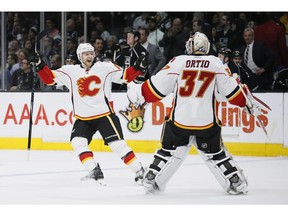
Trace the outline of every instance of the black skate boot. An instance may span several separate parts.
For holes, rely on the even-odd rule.
[[[99,163],[97,163],[97,165],[93,170],[89,172],[89,174],[81,179],[83,181],[91,179],[93,179],[98,183],[103,186],[106,186],[106,184],[104,180],[104,176],[99,165]]]

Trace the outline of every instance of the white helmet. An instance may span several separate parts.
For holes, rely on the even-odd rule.
[[[93,51],[95,57],[94,47],[89,43],[81,43],[78,45],[77,52],[76,50],[77,56],[78,58],[82,65],[83,62],[82,61],[82,53],[84,52]]]
[[[198,32],[195,32],[193,36],[189,38],[187,42],[186,43],[186,50],[188,55],[193,54],[208,54],[210,47],[210,43],[206,35],[202,33]]]

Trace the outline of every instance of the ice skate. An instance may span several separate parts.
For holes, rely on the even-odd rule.
[[[145,170],[142,166],[140,170],[136,172],[135,181],[136,182],[140,185],[143,185],[143,180],[145,172]]]
[[[243,181],[241,180],[237,174],[235,174],[228,180],[231,182],[231,186],[229,188],[227,192],[230,194],[234,195],[243,194],[247,194],[248,192],[247,187],[248,185],[246,179]]]
[[[95,180],[98,184],[102,186],[106,186],[107,185],[105,181],[104,180],[104,176],[98,163],[97,162],[97,166],[90,172],[89,173],[89,174],[81,179],[83,181],[91,180],[91,179]]]
[[[157,184],[156,185],[155,177],[156,175],[151,171],[149,171],[145,177],[143,181],[143,186],[146,192],[149,193],[154,193],[160,190],[159,189],[159,188]]]

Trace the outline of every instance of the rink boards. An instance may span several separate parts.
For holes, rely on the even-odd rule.
[[[262,113],[261,117],[268,132],[268,138],[264,133],[254,116],[248,116],[243,110],[223,102],[220,106],[218,115],[222,119],[223,139],[226,146],[234,155],[269,156],[273,156],[288,155],[288,136],[287,132],[288,112],[288,93],[256,93],[254,94],[271,107],[272,111]],[[35,94],[34,103],[32,137],[31,149],[56,150],[65,150],[72,149],[69,143],[70,134],[74,120],[71,102],[70,101],[70,94],[66,92],[41,92]],[[129,102],[125,93],[112,93],[111,102],[116,113],[119,117],[122,125],[125,138],[130,146],[137,152],[153,152],[160,147],[159,141],[162,129],[162,125],[165,116],[169,112],[171,105],[171,96],[170,96],[159,102],[147,105],[144,109],[135,109],[129,106]],[[29,116],[31,93],[15,92],[1,92],[0,118],[0,149],[26,149],[28,141]],[[104,146],[99,133],[96,133],[90,147],[96,151],[109,151],[108,147]],[[193,148],[190,153],[196,153]]]

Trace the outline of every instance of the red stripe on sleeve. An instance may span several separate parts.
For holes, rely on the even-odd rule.
[[[54,81],[54,77],[55,79],[53,72],[48,68],[49,67],[45,65],[42,69],[38,71],[38,74],[40,78],[45,84],[49,85],[53,85],[55,83]]]
[[[229,103],[233,104],[234,105],[241,106],[239,107],[244,107],[246,104],[246,100],[244,96],[242,91],[239,88],[239,90],[234,97],[230,100],[229,99]],[[244,87],[243,89],[246,94],[247,90],[247,89]]]
[[[155,102],[161,100],[162,98],[154,92],[152,88],[149,84],[149,80],[148,80],[143,83],[141,88],[143,97],[144,97],[146,102]]]

